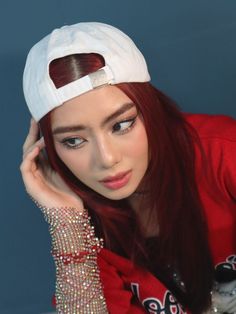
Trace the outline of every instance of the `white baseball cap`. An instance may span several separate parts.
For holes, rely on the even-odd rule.
[[[145,82],[150,80],[150,78],[145,60],[142,54],[131,39],[120,30],[110,25],[96,22],[83,22],[76,24],[62,27],[54,30],[32,47],[27,57],[23,77],[23,89],[26,102],[34,119],[38,121],[51,110],[61,105],[66,101],[82,94],[102,85],[109,84],[115,84],[125,82]],[[49,63],[55,59],[69,55],[80,53],[97,53],[104,57],[105,62],[105,66],[97,71],[85,76],[57,89],[49,76]]]

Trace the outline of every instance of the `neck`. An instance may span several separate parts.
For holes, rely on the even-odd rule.
[[[157,217],[156,211],[151,209],[150,206],[149,200],[148,193],[138,192],[137,193],[133,193],[129,198],[129,203],[134,211],[140,224],[141,228],[142,231],[145,237],[148,237],[157,236],[158,232]]]

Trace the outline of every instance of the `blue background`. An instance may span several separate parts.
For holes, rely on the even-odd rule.
[[[22,156],[22,145],[27,134],[30,117],[22,95],[22,73],[26,56],[31,46],[56,27],[81,21],[99,21],[113,24],[131,36],[146,58],[152,78],[152,82],[176,101],[184,111],[216,114],[221,113],[236,116],[235,100],[236,96],[236,66],[235,62],[236,48],[236,0],[230,0],[145,0],[122,0],[118,1],[108,0],[43,0],[37,1],[29,0],[13,1],[7,0],[0,3],[0,43],[1,139],[1,154],[0,199],[1,203],[0,220],[0,314],[37,314],[50,311],[55,277],[53,261],[50,255],[50,240],[47,226],[40,212],[26,195],[19,171]]]

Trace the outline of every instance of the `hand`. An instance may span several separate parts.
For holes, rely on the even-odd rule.
[[[38,141],[39,127],[35,120],[31,118],[31,123],[28,135],[23,145],[23,160],[20,166],[20,169],[27,193],[31,195],[37,202],[43,206],[49,207],[74,207],[83,210],[83,204],[81,198],[70,189],[57,172],[54,171],[50,166],[47,160],[41,151],[45,146],[43,136]]]

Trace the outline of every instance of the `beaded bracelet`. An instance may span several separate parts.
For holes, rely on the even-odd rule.
[[[82,251],[78,253],[75,253],[61,254],[53,250],[52,249],[51,253],[55,259],[59,259],[60,260],[66,265],[67,265],[71,263],[80,263],[85,262],[89,254],[97,252],[95,253],[97,253],[101,250],[102,246],[100,245],[93,245],[90,250],[86,251]]]
[[[91,219],[88,215],[87,209],[79,210],[73,207],[52,207],[50,208],[42,205],[29,194],[30,197],[37,206],[42,212],[46,220],[49,224],[49,230],[52,237],[53,250],[51,252],[55,259],[59,259],[67,264],[73,262],[79,263],[86,260],[87,257],[92,254],[97,254],[103,246],[103,239],[96,238],[94,228],[91,224]]]
[[[30,197],[41,210],[46,220],[49,224],[49,230],[52,237],[52,248],[51,252],[54,258],[56,267],[56,301],[57,313],[62,314],[76,314],[80,313],[87,314],[104,314],[108,313],[102,286],[99,269],[97,263],[97,254],[103,246],[103,240],[95,237],[95,232],[90,220],[87,210],[82,210],[71,207],[49,208],[40,204],[31,196]]]

